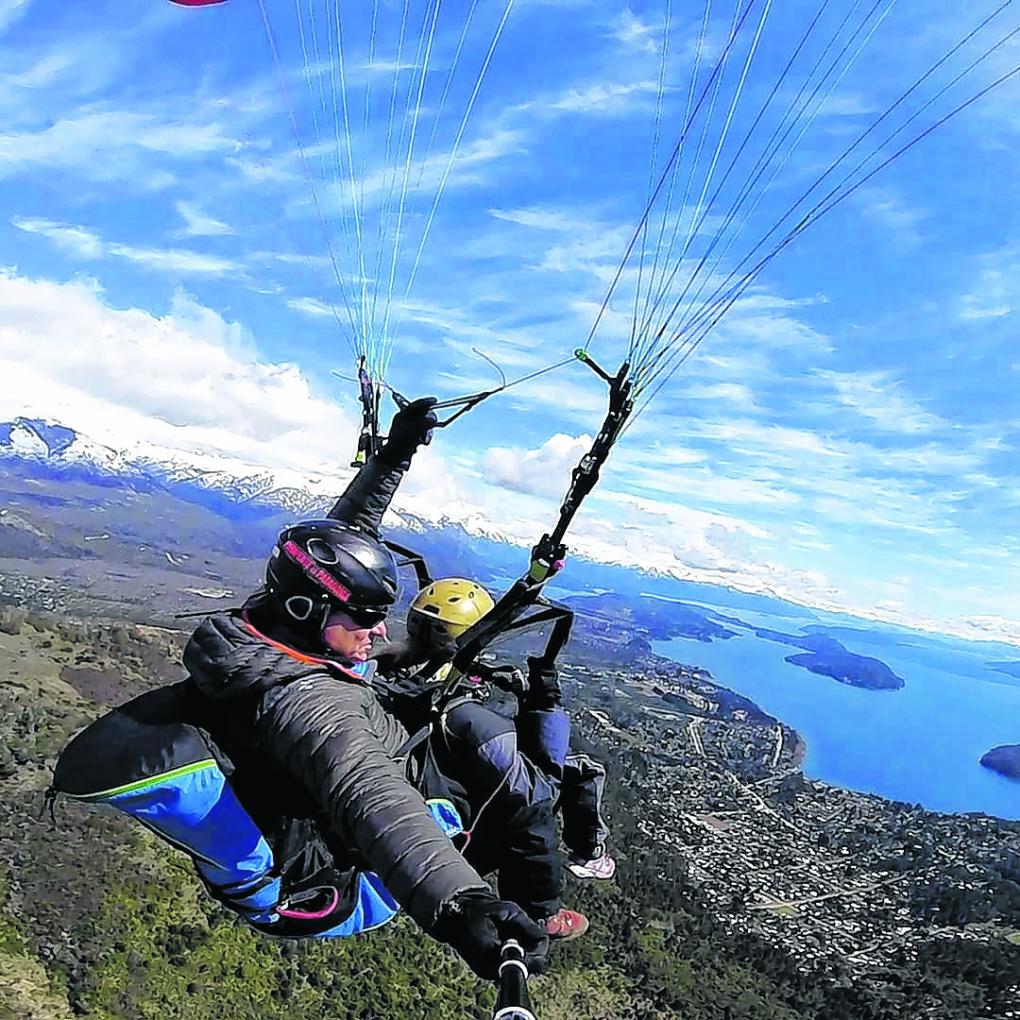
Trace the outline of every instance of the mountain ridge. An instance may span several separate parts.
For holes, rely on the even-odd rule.
[[[0,423],[0,459],[32,467],[48,477],[74,479],[107,488],[125,484],[136,491],[163,490],[191,504],[203,506],[227,520],[242,521],[284,513],[296,519],[324,514],[346,482],[346,476],[312,478],[302,485],[276,471],[244,465],[219,454],[172,451],[156,448],[114,449],[60,422],[24,417]],[[588,590],[609,587],[645,597],[670,600],[711,601],[714,605],[735,608],[764,608],[772,615],[829,613],[902,632],[945,635],[1000,647],[990,657],[1004,657],[1005,645],[1020,646],[1020,633],[978,633],[902,623],[871,614],[853,614],[838,606],[815,606],[764,588],[752,589],[731,586],[725,577],[707,577],[656,568],[654,564],[605,561],[572,550],[568,586]],[[387,515],[386,524],[398,539],[413,536],[416,541],[429,536],[441,547],[457,550],[456,570],[465,571],[468,565],[500,580],[518,577],[524,566],[528,543],[512,537],[467,503],[456,504],[451,512],[428,513],[398,503]],[[481,541],[485,549],[470,549],[471,544]]]

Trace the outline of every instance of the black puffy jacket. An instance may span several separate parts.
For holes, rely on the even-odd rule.
[[[233,753],[246,753],[272,764],[295,791],[315,806],[319,822],[333,846],[349,847],[365,868],[375,871],[395,898],[419,925],[431,932],[444,905],[464,890],[488,888],[478,874],[460,855],[433,820],[420,794],[408,782],[398,753],[408,735],[401,725],[381,709],[366,679],[331,662],[299,655],[266,639],[238,614],[209,616],[194,632],[183,657],[197,692],[209,702],[210,716],[220,719],[218,739],[224,739]]]

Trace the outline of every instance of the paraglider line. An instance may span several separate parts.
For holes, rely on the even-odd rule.
[[[644,224],[647,219],[662,188],[668,178],[679,156],[688,131],[709,89],[719,74],[725,60],[733,46],[740,31],[750,11],[758,0],[751,0],[741,17],[715,66],[708,82],[702,92],[691,118],[685,126],[651,197],[646,205],[638,225],[632,236],[589,333],[584,347],[590,346],[629,258],[639,237]]]
[[[740,270],[780,226],[838,165],[931,75],[1014,0],[1006,0],[917,80],[852,143],[779,218],[773,226],[717,288],[710,299],[677,330],[673,340],[660,349],[652,363],[642,366],[641,390],[645,389],[667,368],[671,376],[680,364],[673,364],[677,352],[653,372],[646,371],[673,348],[677,340],[686,335],[684,343],[693,345],[683,356],[681,365],[704,337],[705,322],[710,319],[709,330],[720,320],[715,311],[721,307],[728,310],[739,296],[768,263],[810,224],[858,189],[906,151],[944,123],[1013,75],[1011,71],[957,107],[897,151],[843,193],[841,191],[885,146],[936,101],[989,56],[1020,32],[1020,28],[1015,29],[990,47],[932,97],[858,163],[844,178],[809,210],[778,245],[738,280],[733,282]],[[697,338],[692,338],[692,326]]]
[[[346,291],[334,249],[330,240],[325,218],[311,175],[306,150],[302,141],[294,108],[264,0],[257,0],[266,34],[287,106],[290,121],[301,158],[311,195],[324,235],[327,250],[350,323],[351,335],[348,340],[353,352],[357,355],[358,351],[351,337],[357,336],[355,318]]]

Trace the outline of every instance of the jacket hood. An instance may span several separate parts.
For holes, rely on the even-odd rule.
[[[251,696],[309,675],[327,673],[349,681],[368,682],[375,666],[369,663],[347,666],[338,662],[310,657],[271,640],[238,615],[216,614],[205,619],[194,632],[185,649],[183,657],[184,664],[200,692],[208,699],[222,701]]]

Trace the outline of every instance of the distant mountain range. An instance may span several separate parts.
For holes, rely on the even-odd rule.
[[[217,454],[187,454],[155,448],[113,449],[61,423],[20,416],[0,424],[0,467],[34,483],[18,489],[18,501],[0,499],[0,524],[6,524],[1,555],[90,555],[84,546],[103,536],[102,519],[114,538],[160,549],[165,559],[211,547],[230,557],[258,559],[265,555],[266,537],[285,522],[324,514],[345,482],[324,476],[304,485],[282,483],[280,475],[267,471],[249,470]],[[431,516],[401,507],[387,517],[388,534],[425,555],[436,572],[468,574],[501,589],[526,569],[528,551],[472,506],[457,504]],[[734,612],[761,611],[773,617],[813,617],[814,611],[764,593],[747,592],[666,574],[647,567],[597,562],[572,554],[567,571],[549,587],[553,597],[607,592],[643,603],[641,615],[653,629],[658,612],[647,596],[674,604],[661,606],[675,628],[679,603],[702,604]],[[821,612],[817,619],[826,630],[839,625],[873,631],[871,621]],[[701,639],[723,638],[726,618],[715,613],[716,626],[696,621]],[[46,520],[30,513],[15,536],[12,526],[31,507],[50,507]],[[890,636],[913,633],[907,628],[885,623],[877,625]],[[38,529],[59,531],[59,540],[46,544]],[[98,514],[105,493],[111,494],[108,515]],[[188,507],[197,512],[180,516]]]
[[[142,454],[131,455],[96,442],[68,427],[38,419],[20,417],[0,425],[0,457],[10,457],[37,462],[55,473],[74,474],[96,480],[112,476],[174,489],[198,488],[226,497],[238,505],[257,504],[276,510],[287,510],[300,516],[320,511],[324,497],[304,490],[279,486],[271,474],[236,475],[227,471],[203,469],[180,458]]]
[[[315,489],[282,485],[268,472],[241,474],[219,465],[213,456],[195,464],[178,455],[143,449],[126,452],[101,444],[61,423],[22,417],[0,424],[0,466],[37,479],[46,489],[23,489],[19,498],[40,504],[48,501],[51,511],[73,489],[60,483],[78,483],[81,491],[75,500],[80,534],[91,539],[86,511],[98,500],[97,491],[123,494],[115,501],[120,512],[141,494],[169,497],[170,501],[129,516],[132,540],[173,551],[179,512],[171,508],[184,503],[211,513],[194,519],[182,547],[199,548],[207,532],[211,544],[233,556],[263,555],[267,533],[284,521],[323,514],[336,497],[340,483],[324,480]],[[444,515],[430,518],[403,509],[387,518],[389,534],[423,552],[437,571],[467,573],[500,588],[522,573],[527,564],[527,551],[473,509],[457,507],[456,520]],[[559,581],[573,593],[610,591],[633,599],[646,594],[666,599],[704,602],[736,610],[762,610],[774,615],[804,615],[805,610],[764,595],[751,594],[620,565],[598,563],[574,556]],[[62,522],[72,515],[69,510],[49,516]],[[73,544],[73,536],[67,535],[61,547]],[[557,582],[550,591],[554,596],[561,587]],[[246,528],[223,527],[232,523]]]
[[[342,481],[322,479],[314,488],[281,484],[277,475],[268,471],[242,473],[217,463],[216,455],[203,456],[201,463],[161,450],[137,450],[131,453],[105,446],[67,426],[39,419],[20,417],[0,424],[0,458],[14,458],[23,463],[32,463],[49,476],[72,477],[99,483],[113,481],[162,488],[190,502],[213,505],[227,517],[259,509],[270,513],[285,512],[298,519],[324,513],[344,486]],[[428,517],[401,509],[387,522],[402,531],[417,534],[451,527],[469,536],[513,546],[513,541],[472,507],[455,506],[455,518],[445,514]]]

